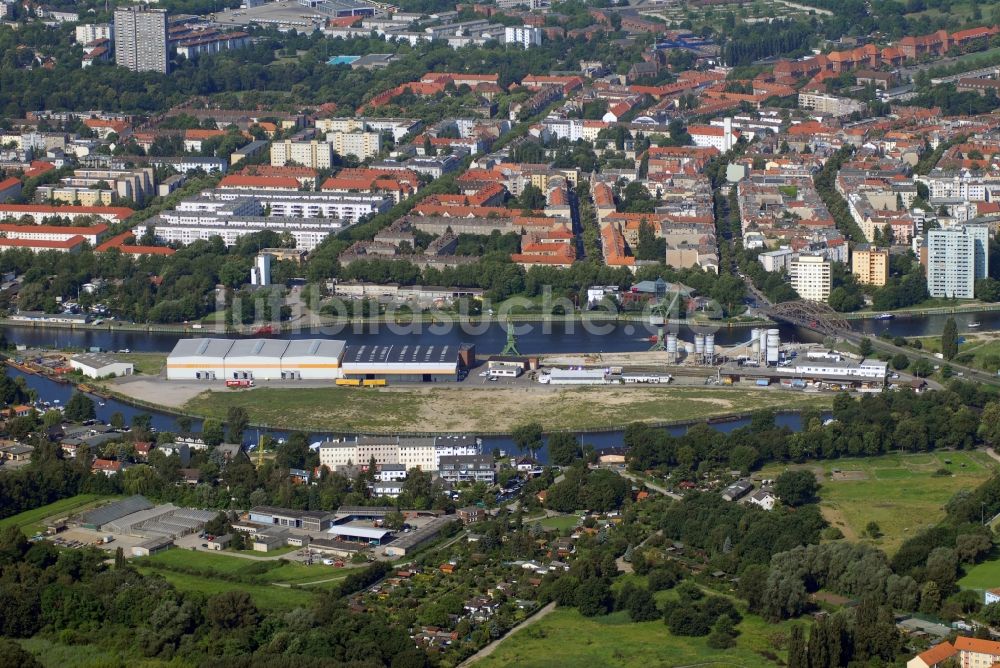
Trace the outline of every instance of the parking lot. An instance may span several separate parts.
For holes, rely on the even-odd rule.
[[[59,547],[74,549],[85,547],[94,547],[113,554],[119,547],[123,548],[126,557],[132,557],[131,548],[145,541],[145,538],[134,536],[124,536],[109,534],[108,532],[96,531],[79,527],[72,527],[53,536],[48,536],[44,539]],[[112,540],[107,543],[102,542],[103,537],[112,536]]]

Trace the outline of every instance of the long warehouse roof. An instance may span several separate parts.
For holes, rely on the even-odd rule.
[[[454,363],[457,359],[457,348],[450,345],[439,346],[429,345],[371,345],[366,344],[358,346],[352,345],[345,348],[344,364],[368,365],[379,364],[447,364]]]

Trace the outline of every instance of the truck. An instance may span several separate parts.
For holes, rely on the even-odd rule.
[[[253,387],[253,379],[230,379],[226,381],[226,388],[248,388]]]
[[[770,385],[770,379],[763,378],[761,379],[757,379],[756,381],[756,385],[762,387],[766,387]]]

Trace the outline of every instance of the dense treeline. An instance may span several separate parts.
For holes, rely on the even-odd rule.
[[[28,637],[41,633],[51,634],[67,645],[82,644],[114,638],[106,645],[128,656],[178,660],[184,663],[212,660],[213,665],[317,666],[331,664],[343,665],[428,666],[427,656],[415,647],[405,631],[374,615],[350,612],[339,598],[339,592],[317,594],[315,604],[280,613],[259,611],[246,591],[229,591],[211,596],[179,592],[159,576],[143,576],[118,558],[114,567],[107,566],[105,554],[95,550],[60,550],[46,542],[29,544],[16,526],[0,532],[0,622],[7,637]],[[350,576],[366,583],[382,573],[364,571]]]
[[[736,469],[748,472],[768,462],[835,458],[843,456],[874,456],[893,451],[919,452],[942,448],[971,448],[979,442],[980,417],[974,409],[984,407],[993,396],[992,391],[972,383],[955,382],[948,390],[918,394],[907,391],[867,394],[856,400],[845,393],[836,396],[833,405],[833,420],[825,426],[818,412],[802,412],[803,430],[796,432],[774,426],[773,413],[756,414],[750,425],[726,435],[705,425],[695,425],[683,436],[674,436],[641,423],[629,424],[624,437],[630,468],[637,470],[656,470],[671,474],[674,480],[693,480],[710,471]]]
[[[812,25],[802,22],[781,20],[759,24],[743,24],[736,26],[723,48],[722,55],[725,62],[731,66],[743,66],[752,64],[756,60],[772,56],[793,56],[805,51],[816,31],[815,20]]]

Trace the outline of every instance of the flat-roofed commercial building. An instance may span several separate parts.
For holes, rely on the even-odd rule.
[[[283,377],[291,379],[320,380],[339,375],[340,361],[343,355],[345,345],[343,341],[319,339],[290,341],[282,359],[282,367]]]
[[[457,346],[449,345],[440,346],[414,345],[371,345],[347,346],[342,366],[344,378],[383,379],[393,382],[440,382],[457,380],[459,366]]]
[[[203,339],[180,339],[167,359],[167,380],[216,380],[227,379],[246,380],[250,379],[265,380],[297,379],[335,380],[340,377],[340,360],[344,351],[344,341],[320,339],[287,340],[265,339],[243,339],[239,340],[205,338]]]

